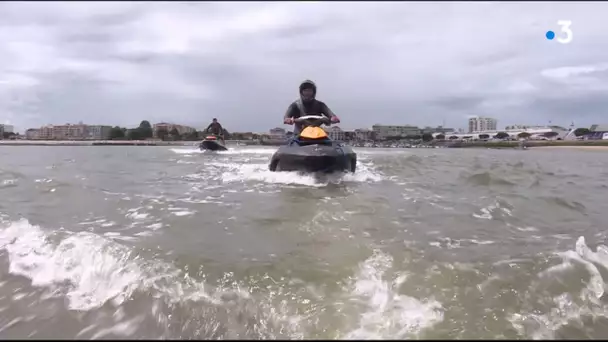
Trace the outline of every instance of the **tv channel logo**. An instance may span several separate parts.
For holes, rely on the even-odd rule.
[[[561,33],[563,33],[564,34],[556,39],[559,43],[563,44],[567,44],[571,42],[573,38],[573,33],[570,27],[572,23],[570,20],[561,20],[557,21],[557,23],[561,28]],[[552,40],[556,38],[556,34],[555,32],[550,30],[551,31],[547,31],[545,35],[548,40]]]

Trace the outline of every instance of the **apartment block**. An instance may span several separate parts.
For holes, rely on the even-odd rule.
[[[469,133],[479,132],[492,131],[497,130],[497,120],[494,118],[477,116],[475,117],[471,117],[468,121]]]

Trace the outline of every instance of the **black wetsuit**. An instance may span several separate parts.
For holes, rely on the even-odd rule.
[[[297,118],[301,116],[310,115],[323,115],[331,119],[335,115],[328,107],[324,102],[313,99],[310,101],[303,101],[300,99],[293,102],[288,108],[285,114],[284,118]],[[294,131],[294,135],[299,134],[302,128],[302,123],[295,123]],[[301,113],[299,101],[303,109],[305,113]]]
[[[223,128],[219,122],[213,122],[207,127],[206,131],[212,134],[222,136],[223,134]]]

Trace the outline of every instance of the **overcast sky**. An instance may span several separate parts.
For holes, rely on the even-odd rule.
[[[342,118],[342,129],[369,127],[375,123],[465,127],[468,115],[497,117],[500,127],[513,124],[554,124],[583,126],[608,121],[608,3],[592,2],[488,3],[338,2],[185,3],[69,2],[1,2],[0,7],[0,122],[11,123],[21,130],[46,124],[78,123],[136,126],[142,119],[180,123],[202,128],[215,116],[230,131],[262,131],[282,125],[282,117],[288,105],[298,97],[298,84],[305,79],[313,79],[318,85],[318,97]],[[545,32],[551,29],[561,36],[557,20],[572,20],[573,41],[568,45],[545,39]]]

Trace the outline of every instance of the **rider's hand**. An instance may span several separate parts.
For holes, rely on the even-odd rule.
[[[336,115],[332,116],[330,120],[331,120],[331,123],[340,123],[340,119],[336,116],[334,116]]]
[[[285,118],[284,120],[284,124],[292,125],[294,123],[294,119],[292,118]]]

